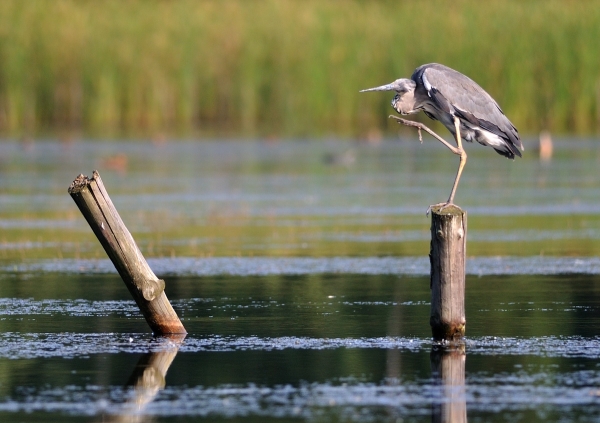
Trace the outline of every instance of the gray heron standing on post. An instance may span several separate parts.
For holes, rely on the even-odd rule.
[[[435,205],[443,207],[453,204],[455,194],[467,157],[462,145],[462,140],[475,141],[483,145],[492,147],[500,154],[513,160],[516,155],[520,157],[523,146],[516,128],[505,115],[495,100],[475,82],[459,72],[440,64],[433,63],[423,65],[417,68],[410,79],[399,79],[389,84],[360,91],[397,91],[391,103],[394,109],[402,115],[415,114],[422,111],[431,119],[440,121],[455,137],[457,147],[455,147],[421,123],[405,120],[391,115],[404,125],[416,127],[420,130],[425,130],[449,148],[452,152],[460,157],[458,170],[448,201]]]

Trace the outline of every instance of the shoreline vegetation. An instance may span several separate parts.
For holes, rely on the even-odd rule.
[[[169,1],[148,0],[142,1],[8,0],[0,2],[0,136],[24,137],[67,132],[106,137],[141,135],[161,136],[312,137],[329,136],[363,138],[385,136],[401,130],[386,117],[393,112],[389,105],[392,95],[359,95],[358,90],[383,84],[400,77],[409,77],[416,66],[430,62],[441,62],[470,76],[493,96],[523,135],[545,131],[583,135],[600,133],[600,1],[519,0],[432,2],[279,0]]]

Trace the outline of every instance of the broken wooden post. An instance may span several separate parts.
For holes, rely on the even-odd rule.
[[[180,334],[187,333],[180,320],[171,305],[164,292],[165,284],[163,280],[158,279],[149,266],[114,206],[107,192],[97,171],[93,171],[92,179],[80,174],[71,184],[68,191],[105,250],[140,309],[151,329],[156,335],[176,333]]]
[[[431,308],[430,323],[434,340],[439,341],[448,341],[460,339],[464,336],[466,323],[464,302],[465,296],[465,274],[466,252],[467,218],[466,213],[460,207],[453,205],[442,207],[432,207],[431,240],[430,256],[431,270]]]

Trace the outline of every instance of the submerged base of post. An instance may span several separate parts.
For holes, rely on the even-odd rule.
[[[459,207],[452,204],[440,210],[440,207],[432,207],[430,262],[431,266],[431,310],[430,323],[434,340],[439,341],[450,341],[459,339],[464,336],[466,323],[464,302],[465,296],[465,274],[466,252],[467,218],[466,213]]]
[[[68,191],[100,242],[119,273],[140,309],[151,329],[156,335],[169,334],[183,334],[187,333],[164,292],[165,284],[163,280],[158,279],[149,266],[113,204],[105,188],[98,172],[94,171],[92,179],[81,174],[73,181]]]

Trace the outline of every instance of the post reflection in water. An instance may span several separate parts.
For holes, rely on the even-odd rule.
[[[432,376],[434,382],[439,384],[439,396],[435,398],[432,407],[432,422],[437,423],[467,423],[465,387],[465,366],[466,356],[464,342],[449,346],[433,346],[431,352],[430,357]]]
[[[386,353],[386,374],[388,383],[395,383],[400,379],[402,367],[401,366],[401,352],[397,349],[388,349]],[[387,322],[387,336],[392,337],[397,337],[402,335],[402,329],[403,311],[402,307],[397,306],[393,307]],[[401,304],[404,293],[399,284],[396,284],[394,290],[393,301]]]
[[[112,416],[110,421],[115,422],[124,422],[131,423],[140,421],[149,422],[148,416],[144,415],[144,410],[147,405],[154,400],[159,391],[165,387],[165,379],[167,372],[186,336],[185,334],[173,334],[159,337],[156,338],[149,352],[143,355],[136,365],[126,385],[131,390],[129,398],[123,405],[121,409],[117,414]]]
[[[389,348],[386,352],[386,384],[389,386],[396,386],[401,383],[402,369],[401,361],[402,359],[402,354],[400,350],[396,348]],[[387,322],[387,336],[392,337],[397,337],[401,336],[402,330],[402,324],[403,318],[402,307],[393,307]],[[397,407],[387,407],[386,412],[387,418],[391,421],[402,421],[403,417],[401,413]],[[397,283],[394,291],[394,302],[398,303],[402,302],[402,291]]]

